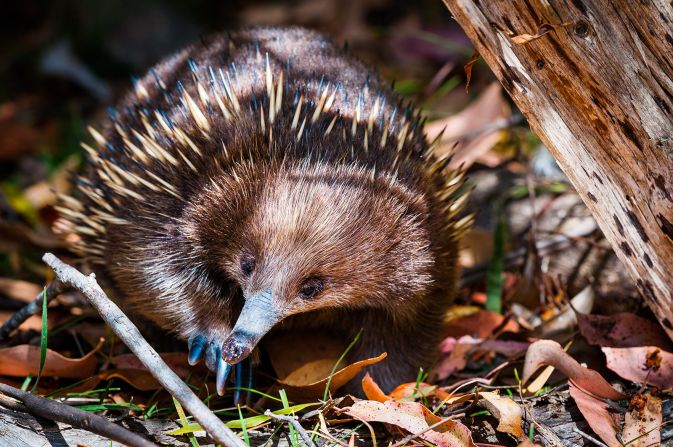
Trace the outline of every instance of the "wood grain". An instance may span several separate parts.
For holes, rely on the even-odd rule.
[[[598,0],[444,0],[446,5],[527,119],[533,130],[550,150],[596,218],[601,228],[638,286],[641,293],[669,335],[673,338],[673,123],[673,7],[666,1]],[[524,34],[535,35],[543,24],[553,25],[552,31],[525,44],[514,44],[513,37]]]

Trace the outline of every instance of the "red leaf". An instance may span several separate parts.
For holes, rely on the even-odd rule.
[[[619,348],[610,348],[606,347],[602,349],[607,359],[607,367],[625,379],[636,382],[645,383],[659,387],[666,388],[673,386],[673,354],[661,350],[657,347],[653,346],[641,346],[643,347]],[[656,358],[656,362],[652,361]]]
[[[528,381],[536,370],[545,365],[551,365],[563,373],[573,382],[584,390],[589,392],[599,397],[616,400],[625,398],[625,396],[614,388],[596,371],[582,366],[574,359],[564,351],[559,343],[551,340],[539,340],[531,345],[528,350],[525,358],[522,382],[524,383]]]

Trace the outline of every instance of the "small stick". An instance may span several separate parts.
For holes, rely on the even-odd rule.
[[[299,422],[296,416],[283,415],[273,414],[270,410],[266,410],[265,415],[269,417],[273,420],[278,422],[287,423],[291,424],[294,428],[300,435],[306,446],[311,447],[316,447],[316,445],[308,434]]]
[[[109,299],[96,281],[94,273],[86,277],[76,269],[64,263],[51,253],[46,253],[43,257],[43,261],[53,269],[59,281],[81,292],[116,334],[137,357],[164,388],[177,399],[180,403],[210,435],[215,441],[226,446],[244,447],[242,440],[216,416],[167,365],[159,355],[142,336],[137,328],[121,310],[118,306]]]
[[[86,430],[132,447],[157,447],[154,443],[133,432],[111,422],[102,416],[63,404],[57,401],[34,395],[0,382],[0,392],[15,399],[19,400],[23,403],[12,403],[7,399],[0,400],[0,404],[18,412],[23,407],[31,414],[50,420],[65,423],[77,428]]]
[[[392,445],[391,447],[401,447],[404,445],[421,436],[427,432],[433,430],[438,427],[447,422],[458,417],[462,417],[466,414],[462,413],[457,415],[453,415],[440,420],[417,433],[413,433],[407,436],[401,440]]]
[[[41,312],[45,293],[43,289],[33,301],[23,307],[13,314],[11,318],[4,323],[0,328],[0,341],[5,339],[24,322],[30,317]],[[57,280],[50,283],[46,290],[47,303],[51,301],[62,292],[65,290],[65,287]]]
[[[608,447],[607,445],[584,432],[580,430],[575,427],[573,427],[573,431],[594,444],[600,447]]]

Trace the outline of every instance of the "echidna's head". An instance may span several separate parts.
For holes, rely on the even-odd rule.
[[[300,166],[242,170],[233,178],[215,179],[199,200],[195,200],[186,218],[190,226],[186,232],[200,252],[195,255],[209,258],[202,261],[217,276],[224,277],[240,288],[244,301],[239,315],[221,317],[234,320],[235,324],[222,349],[225,361],[235,363],[246,357],[264,335],[283,319],[293,315],[329,308],[349,309],[378,306],[383,312],[399,310],[430,286],[433,263],[426,227],[427,205],[422,198],[385,176],[374,177],[371,172],[352,167],[337,169],[305,164]]]

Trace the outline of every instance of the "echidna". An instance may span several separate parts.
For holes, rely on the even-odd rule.
[[[77,182],[80,197],[65,199],[63,230],[69,233],[76,251],[103,271],[135,311],[190,342],[190,362],[197,362],[205,352],[207,366],[217,373],[217,389],[222,394],[231,366],[246,358],[268,332],[281,328],[324,331],[349,341],[363,328],[362,338],[349,356],[352,361],[388,352],[388,360],[370,367],[370,372],[385,391],[416,377],[419,368],[433,363],[447,308],[455,295],[458,238],[470,224],[470,217],[460,217],[465,200],[462,173],[447,168],[449,157],[436,157],[424,136],[420,112],[406,105],[375,72],[321,35],[305,29],[260,27],[215,36],[173,55],[150,70],[111,115],[102,133],[91,129],[95,147],[83,144],[88,154],[88,170]]]

